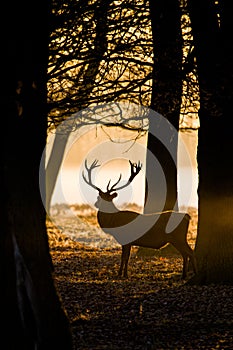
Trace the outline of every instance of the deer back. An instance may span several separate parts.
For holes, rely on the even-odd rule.
[[[168,211],[160,213],[143,215],[143,219],[145,220],[145,223],[154,216],[154,224],[143,234],[137,239],[132,242],[132,245],[141,246],[151,248],[158,249],[168,243],[187,240],[186,239],[190,218],[189,214],[172,211]]]
[[[117,229],[117,228],[121,229],[121,227],[127,225],[135,220],[140,214],[130,211],[119,211],[112,213],[107,213],[99,211],[97,215],[98,222],[101,228],[105,230],[106,229],[112,228]]]

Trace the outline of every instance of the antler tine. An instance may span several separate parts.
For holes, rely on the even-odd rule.
[[[95,189],[99,191],[101,191],[100,188],[99,188],[92,183],[91,174],[92,170],[100,166],[98,163],[98,160],[94,160],[90,166],[91,167],[88,167],[87,162],[87,160],[85,160],[85,166],[87,173],[88,177],[88,181],[84,173],[84,171],[82,172],[82,176],[85,182],[89,185]]]
[[[109,191],[109,187],[110,185],[111,179],[109,181],[106,189],[108,190],[106,191]]]
[[[120,181],[122,177],[122,174],[120,174],[119,178],[115,184],[114,183],[110,189],[109,188],[111,180],[111,178],[109,181],[107,187],[107,192],[109,192],[109,193],[116,190],[115,189],[114,187],[120,182]]]
[[[132,163],[129,159],[129,162],[131,166],[131,175],[129,179],[129,182],[131,182],[134,178],[140,171],[142,167],[142,164],[139,160],[138,163]]]
[[[111,188],[108,192],[117,191],[126,187],[132,182],[134,178],[140,171],[142,167],[142,164],[139,160],[138,163],[132,163],[129,159],[129,161],[131,168],[131,174],[127,183],[119,187],[114,187],[120,182],[121,178],[121,174],[118,180]],[[108,188],[110,183],[109,181]]]
[[[87,159],[85,159],[85,167],[88,172],[95,168],[101,166],[98,164],[98,160],[94,160],[91,165],[89,169],[87,163]]]

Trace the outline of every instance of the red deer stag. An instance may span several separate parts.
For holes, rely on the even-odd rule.
[[[108,183],[106,192],[103,192],[99,187],[95,186],[92,182],[91,174],[92,170],[100,166],[96,159],[89,168],[85,160],[85,165],[87,178],[83,171],[82,175],[85,182],[100,193],[95,204],[98,211],[97,218],[100,226],[104,232],[112,234],[122,246],[121,262],[119,270],[119,276],[128,277],[127,270],[130,254],[131,246],[137,246],[158,249],[170,243],[179,251],[183,258],[183,268],[182,277],[184,280],[187,276],[189,258],[195,274],[197,271],[196,262],[193,250],[190,247],[187,242],[187,234],[190,218],[189,214],[173,211],[167,211],[159,213],[149,214],[141,214],[131,211],[125,210],[121,211],[114,205],[113,200],[117,195],[116,192],[128,186],[140,171],[142,167],[141,163],[136,164],[129,161],[131,168],[131,175],[126,183],[117,187],[121,179],[121,175],[116,183],[110,187],[111,179]]]

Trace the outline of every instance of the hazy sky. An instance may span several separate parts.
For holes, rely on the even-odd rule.
[[[90,128],[72,134],[72,138],[67,146],[66,152],[55,190],[52,200],[52,204],[64,202],[72,203],[88,203],[92,204],[96,201],[97,191],[85,184],[82,179],[82,173],[84,160],[87,159],[89,165],[96,158],[102,166],[93,171],[93,182],[102,189],[105,190],[109,180],[116,181],[121,173],[122,175],[122,181],[127,180],[130,174],[130,168],[128,160],[135,162],[141,161],[143,165],[142,170],[127,189],[120,191],[118,201],[119,203],[126,202],[135,202],[142,206],[144,199],[144,187],[146,144],[146,136],[141,137],[135,141],[138,133],[124,130],[120,128]],[[181,132],[180,137],[178,156],[178,180],[179,202],[180,206],[197,206],[197,195],[196,191],[197,183],[196,155],[197,141],[197,132],[182,133]]]

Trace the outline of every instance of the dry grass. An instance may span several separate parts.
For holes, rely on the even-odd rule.
[[[54,279],[71,323],[74,346],[74,350],[111,350],[163,350],[172,349],[176,350],[201,349],[233,349],[233,288],[229,286],[188,286],[181,279],[182,259],[175,251],[168,254],[161,253],[153,256],[139,256],[137,248],[133,248],[129,266],[129,279],[117,279],[117,272],[120,260],[120,248],[112,248],[99,249],[85,246],[73,241],[57,230],[52,224],[48,221],[48,233],[52,259],[54,264]],[[194,240],[193,236],[195,228],[194,221],[190,226],[190,241]],[[88,221],[95,225],[94,219],[86,217]]]

